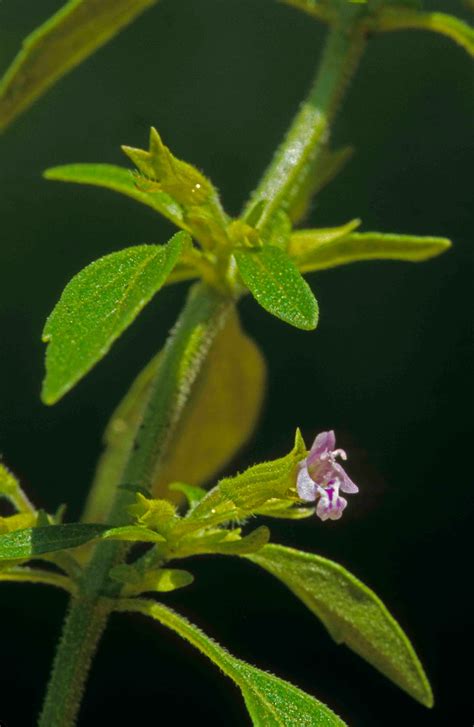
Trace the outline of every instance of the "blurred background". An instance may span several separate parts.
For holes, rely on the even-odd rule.
[[[314,333],[300,332],[267,315],[249,299],[240,306],[244,327],[259,343],[269,363],[267,402],[255,437],[227,468],[227,472],[288,452],[297,424],[309,443],[317,432],[332,427],[349,455],[348,471],[361,488],[340,522],[271,523],[274,540],[335,559],[376,590],[411,637],[433,683],[436,705],[432,713],[415,703],[346,648],[334,645],[320,624],[284,587],[249,563],[214,556],[193,560],[194,586],[163,597],[238,656],[292,681],[328,704],[352,726],[471,725],[472,678],[462,663],[473,606],[469,599],[472,502],[469,478],[472,342],[470,327],[473,77],[468,56],[446,38],[407,31],[373,38],[334,130],[334,145],[354,144],[357,153],[342,174],[315,202],[307,226],[331,226],[361,216],[364,229],[445,236],[455,241],[453,251],[425,264],[371,262],[313,274],[310,281],[321,306],[320,326]],[[71,162],[127,163],[119,145],[146,146],[149,126],[154,124],[174,153],[200,167],[218,185],[228,212],[236,214],[264,168],[309,85],[324,36],[324,27],[292,9],[269,0],[164,0],[64,79],[0,138],[2,244],[0,248],[0,453],[38,505],[51,510],[67,500],[69,519],[78,518],[101,448],[101,436],[110,413],[139,369],[160,348],[184,301],[186,284],[164,289],[98,367],[53,409],[39,403],[44,351],[40,339],[43,323],[70,277],[95,258],[129,245],[166,241],[173,229],[148,209],[108,191],[42,181],[41,174],[46,167]],[[94,665],[80,724],[129,723],[185,724],[197,717],[208,725],[243,725],[249,723],[237,690],[206,660],[172,634],[140,617],[114,616]],[[9,727],[32,725],[40,704],[66,602],[64,594],[39,586],[2,584],[0,721]],[[62,4],[56,0],[4,0],[0,6],[0,65],[6,68],[24,36]],[[452,1],[444,7],[466,19],[462,4]],[[426,3],[427,9],[442,9],[444,4]]]

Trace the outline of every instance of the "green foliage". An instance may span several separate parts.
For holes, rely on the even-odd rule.
[[[375,259],[387,259],[417,262],[426,260],[445,252],[451,245],[450,241],[443,238],[380,233],[376,232],[346,234],[350,229],[349,225],[339,228],[341,234],[336,234],[332,239],[326,238],[322,234],[323,230],[304,230],[295,232],[292,236],[289,246],[289,252],[298,268],[304,273],[359,261]]]
[[[276,545],[268,545],[256,554],[247,557],[282,581],[323,623],[337,643],[344,643],[417,700],[430,708],[433,704],[433,696],[428,680],[408,638],[380,600],[371,590],[338,564],[315,555]]]
[[[108,164],[73,164],[51,168],[45,171],[44,177],[49,180],[84,184],[106,188],[129,197],[150,207],[178,226],[186,230],[188,229],[183,219],[183,211],[178,202],[165,192],[157,188],[147,191],[142,181],[128,169]]]
[[[69,524],[65,525],[56,525],[19,529],[0,536],[0,560],[30,559],[39,555],[76,547],[101,536],[107,529],[104,525],[82,524]]]
[[[143,599],[122,599],[116,603],[116,610],[138,612],[148,615],[174,631],[194,646],[218,666],[240,688],[253,723],[257,727],[282,727],[289,724],[293,727],[343,727],[344,723],[327,707],[312,697],[285,681],[235,658],[182,616],[161,604]]]
[[[146,9],[154,4],[158,0],[70,0],[66,5],[25,39],[22,49],[6,73],[0,85],[0,131],[4,128],[60,78],[90,55]]]
[[[318,307],[317,302],[311,290],[299,273],[294,264],[285,252],[279,248],[271,246],[235,251],[235,256],[240,274],[245,284],[260,305],[269,312],[284,321],[298,328],[305,330],[310,330],[316,327],[318,320]]]
[[[121,564],[111,569],[111,577],[122,584],[121,594],[126,597],[146,592],[169,592],[190,585],[194,579],[191,573],[186,570],[161,568],[150,570],[143,573],[137,568],[131,565]]]
[[[161,287],[178,260],[184,247],[190,240],[186,232],[176,234],[165,246],[136,246],[106,256],[89,265],[70,281],[45,325],[43,339],[48,345],[46,357],[46,377],[44,382],[42,396],[45,403],[51,404],[57,401],[107,353],[113,343],[130,324]]]

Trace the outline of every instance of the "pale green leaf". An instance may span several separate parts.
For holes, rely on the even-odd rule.
[[[454,16],[448,14],[436,12],[423,12],[416,10],[397,8],[382,8],[368,23],[371,30],[380,31],[390,31],[412,29],[430,31],[447,36],[474,57],[474,30],[469,24]]]
[[[6,73],[0,85],[0,130],[4,128],[62,76],[81,62],[111,38],[147,8],[155,4],[156,0],[70,0],[66,5],[25,39],[22,49]]]
[[[204,554],[239,555],[254,553],[258,551],[268,543],[270,538],[270,530],[265,526],[261,526],[242,538],[240,528],[228,530],[223,528],[205,533],[201,531],[194,537],[183,537],[173,549],[173,558],[186,558],[193,555]]]
[[[170,592],[191,584],[194,580],[193,575],[187,571],[179,569],[173,569],[163,568],[150,570],[144,573],[140,573],[139,569],[131,565],[121,564],[113,567],[110,574],[113,579],[124,584],[122,588],[122,595],[127,596],[136,595],[145,592]]]
[[[240,688],[253,723],[257,727],[324,727],[343,727],[344,723],[326,706],[309,695],[285,681],[235,658],[186,619],[161,604],[143,599],[119,599],[115,607],[116,611],[126,611],[139,612],[152,618],[174,631],[194,646],[218,666]]]
[[[371,590],[338,564],[321,557],[278,545],[267,545],[257,553],[246,557],[282,581],[324,624],[333,638],[339,643],[344,643],[425,706],[431,707],[433,703],[432,691],[424,671],[408,638],[380,600]]]
[[[105,539],[136,542],[164,542],[165,538],[156,532],[148,528],[140,526],[127,525],[109,529],[102,533],[101,538]]]
[[[272,246],[235,251],[235,256],[240,274],[245,284],[260,305],[269,312],[284,321],[298,328],[305,330],[310,330],[316,327],[318,320],[318,305],[311,290],[299,273],[293,262],[282,249]]]
[[[319,231],[304,230],[294,233],[290,241],[289,252],[300,271],[305,273],[337,266],[359,261],[378,259],[400,260],[414,262],[424,261],[445,252],[451,245],[450,241],[444,238],[380,233],[376,232],[362,233],[353,233],[335,238],[331,241],[321,241],[318,236]]]
[[[179,482],[173,482],[168,489],[172,492],[178,492],[184,494],[188,503],[189,508],[193,508],[206,494],[206,490],[200,487],[196,486],[189,485],[185,483]]]
[[[58,573],[53,572],[36,568],[31,568],[24,566],[15,566],[6,570],[0,569],[0,582],[4,581],[22,583],[36,583],[50,585],[63,589],[75,595],[75,586],[71,580],[67,577]]]
[[[187,229],[183,221],[183,211],[181,207],[169,194],[160,190],[144,191],[139,179],[131,171],[121,167],[107,164],[73,164],[51,168],[44,172],[44,177],[49,180],[77,183],[101,187],[118,192],[152,208],[178,226]]]
[[[53,404],[75,385],[108,351],[113,343],[132,322],[143,308],[162,286],[178,260],[184,246],[190,239],[186,232],[179,232],[165,246],[145,245],[128,248],[106,256],[89,265],[70,281],[45,325],[43,340],[48,343],[46,358],[46,376],[43,387],[42,396],[45,403]]]

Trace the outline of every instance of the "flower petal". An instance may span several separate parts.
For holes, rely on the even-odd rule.
[[[297,477],[297,491],[300,498],[306,501],[314,501],[316,498],[316,492],[317,486],[310,476],[307,469],[306,463],[304,460],[301,464],[301,468]]]
[[[347,474],[342,466],[338,463],[334,463],[334,468],[337,472],[340,478],[340,487],[341,491],[348,493],[357,493],[359,490],[358,486],[355,484]]]
[[[333,430],[326,432],[322,432],[316,436],[310,451],[308,458],[308,464],[311,464],[321,457],[324,452],[332,451],[335,446],[335,435]]]

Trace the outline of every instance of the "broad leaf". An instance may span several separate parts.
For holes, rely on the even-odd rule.
[[[303,230],[295,233],[290,240],[289,253],[293,258],[300,271],[305,273],[359,261],[378,259],[402,260],[413,262],[424,261],[445,252],[451,245],[450,241],[444,238],[377,233],[354,233],[334,238],[330,241],[321,240],[318,234],[320,231]]]
[[[146,9],[154,5],[157,0],[70,0],[66,5],[25,39],[22,49],[6,73],[0,85],[0,130],[4,128],[60,78],[90,55]]]
[[[135,246],[106,256],[89,265],[70,281],[45,325],[43,339],[48,345],[46,357],[46,376],[43,387],[42,396],[45,403],[51,404],[57,401],[107,353],[113,343],[132,322],[143,308],[162,286],[178,260],[184,245],[190,240],[186,232],[179,232],[164,246]]]
[[[333,638],[339,643],[344,643],[425,706],[431,707],[433,703],[432,691],[423,669],[408,638],[380,600],[371,590],[338,564],[315,555],[276,545],[267,545],[257,553],[246,557],[278,578],[322,621]]]
[[[344,723],[326,706],[309,695],[285,681],[234,657],[186,619],[161,604],[143,599],[117,600],[116,610],[139,612],[156,620],[177,633],[194,646],[218,666],[240,688],[253,723],[257,727],[343,727]]]
[[[91,524],[68,524],[62,525],[22,529],[0,536],[0,560],[7,560],[26,559],[52,552],[80,546],[89,541],[99,537],[107,530],[106,526]]]
[[[311,290],[299,273],[294,264],[285,252],[279,248],[271,246],[266,247],[235,251],[235,256],[240,274],[244,282],[259,304],[269,312],[286,322],[298,328],[305,330],[310,330],[316,327],[318,320],[318,306]]]
[[[194,486],[204,483],[222,468],[251,435],[261,408],[265,390],[266,370],[265,362],[256,344],[241,329],[237,312],[231,312],[223,328],[217,335],[187,403],[153,489],[155,496],[168,496],[168,483],[184,481]],[[106,449],[101,459],[84,517],[88,521],[104,521],[115,489],[120,480],[137,428],[139,424],[160,359],[158,354],[138,377],[110,420],[105,435]]]
[[[77,183],[101,187],[118,192],[152,208],[178,226],[187,229],[183,219],[183,211],[180,205],[168,194],[162,190],[145,191],[138,178],[129,169],[107,164],[72,164],[49,169],[44,173],[44,177],[49,180]]]

